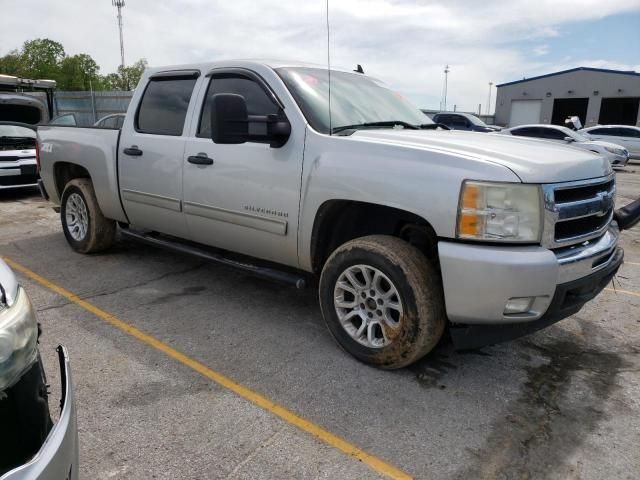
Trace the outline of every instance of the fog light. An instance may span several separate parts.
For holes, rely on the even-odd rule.
[[[512,298],[507,301],[505,305],[504,312],[505,315],[522,313],[526,313],[530,310],[535,299],[535,297],[521,297],[519,298]]]

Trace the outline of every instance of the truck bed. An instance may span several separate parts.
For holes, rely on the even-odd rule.
[[[121,130],[112,129],[57,126],[40,126],[37,131],[40,150],[41,177],[51,201],[59,205],[63,186],[56,183],[56,172],[58,168],[63,167],[65,162],[76,164],[86,169],[93,180],[96,196],[104,215],[115,220],[125,222],[127,221],[119,196],[117,149]]]

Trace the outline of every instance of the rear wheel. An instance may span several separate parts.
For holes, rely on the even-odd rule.
[[[97,201],[92,183],[89,179],[81,178],[71,180],[66,186],[62,195],[60,212],[64,235],[72,248],[81,253],[92,253],[102,251],[109,248],[115,240],[116,228],[115,221],[105,218],[101,211]]]
[[[440,276],[437,270],[417,248],[396,237],[377,235],[353,240],[339,247],[326,262],[320,280],[320,302],[324,318],[330,331],[343,348],[361,361],[388,369],[400,368],[414,362],[433,349],[441,337],[445,326],[445,310]]]

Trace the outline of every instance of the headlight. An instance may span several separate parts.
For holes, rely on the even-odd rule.
[[[604,146],[605,150],[609,152],[617,155],[621,155],[623,156],[627,154],[626,150],[621,148],[612,147]]]
[[[37,356],[37,339],[38,333],[37,321],[31,304],[24,290],[20,287],[16,300],[10,308],[0,309],[0,392],[13,385],[35,361]]]
[[[539,186],[513,183],[494,183],[474,181],[465,181],[462,186],[458,210],[457,231],[457,238],[485,241],[522,242],[538,242],[541,236],[542,224],[541,194]]]

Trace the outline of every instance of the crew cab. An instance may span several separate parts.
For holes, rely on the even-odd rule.
[[[385,368],[398,368],[414,362],[434,348],[448,325],[455,343],[465,349],[514,337],[543,327],[574,313],[604,288],[624,260],[614,213],[615,176],[606,158],[565,146],[519,138],[440,129],[407,100],[377,80],[360,73],[301,64],[248,61],[225,61],[146,70],[133,96],[121,129],[44,126],[38,129],[43,192],[59,207],[64,234],[72,249],[85,254],[105,250],[113,244],[117,232],[159,246],[188,252],[303,286],[307,277],[317,277],[321,310],[329,330],[344,349],[362,361]],[[635,210],[626,216],[626,227],[637,221]]]

